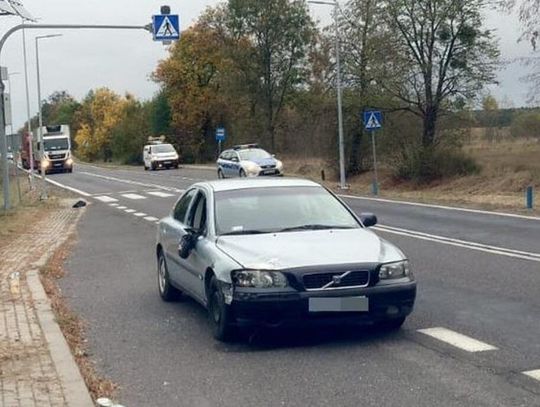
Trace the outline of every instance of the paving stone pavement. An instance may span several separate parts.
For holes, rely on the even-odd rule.
[[[0,248],[0,407],[67,406],[68,404],[61,378],[53,360],[39,317],[27,279],[27,273],[38,265],[43,263],[66,238],[66,230],[75,224],[80,214],[76,209],[59,207],[7,244]]]

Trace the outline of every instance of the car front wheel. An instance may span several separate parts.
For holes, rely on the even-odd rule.
[[[234,339],[235,331],[234,327],[231,324],[231,318],[230,311],[225,302],[224,296],[218,285],[218,281],[214,275],[210,282],[208,294],[208,315],[210,324],[214,338],[220,341],[227,342]]]
[[[222,170],[220,168],[218,171],[218,178],[220,179],[224,179],[225,177]]]
[[[164,254],[161,251],[158,257],[158,285],[159,293],[163,301],[168,302],[174,301],[180,297],[181,293],[179,290],[172,286],[169,279],[169,275]]]
[[[242,168],[239,173],[239,176],[242,178],[247,177],[247,174],[246,173]]]

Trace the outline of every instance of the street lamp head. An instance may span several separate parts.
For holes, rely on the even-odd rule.
[[[38,36],[34,38],[37,40],[51,38],[60,37],[64,35],[62,34],[49,34],[51,35],[48,35]]]

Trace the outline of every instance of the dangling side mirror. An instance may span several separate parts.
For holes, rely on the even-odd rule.
[[[367,228],[377,225],[378,221],[377,217],[372,213],[363,213],[359,216],[364,226]]]

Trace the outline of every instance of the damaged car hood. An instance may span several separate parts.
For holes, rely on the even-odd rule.
[[[364,229],[307,231],[250,235],[220,236],[216,243],[219,248],[245,268],[252,269],[276,270],[323,265],[333,265],[359,263],[379,263],[397,261],[404,259],[403,253],[396,247],[378,236],[370,230]]]

